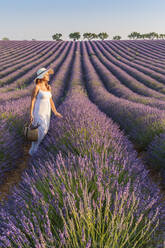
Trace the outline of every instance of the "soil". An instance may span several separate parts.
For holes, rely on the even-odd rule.
[[[0,186],[0,193],[1,191],[0,197],[0,201],[4,201],[8,199],[8,195],[11,194],[11,193],[13,186],[18,185],[18,184],[21,180],[21,176],[24,170],[27,168],[30,157],[30,154],[29,156],[28,152],[31,146],[31,145],[32,144],[27,142],[23,144],[23,155],[18,162],[18,167],[15,169],[9,172],[6,172],[4,176],[5,177],[5,181],[3,185]]]
[[[138,152],[138,157],[141,158],[141,159],[143,162],[145,166],[149,173],[148,174],[151,179],[159,188],[162,195],[161,201],[164,202],[165,202],[165,186],[162,182],[162,178],[160,172],[155,170],[156,169],[152,169],[152,168],[146,161],[146,152],[142,151],[140,152]]]

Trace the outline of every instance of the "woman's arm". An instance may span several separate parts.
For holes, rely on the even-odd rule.
[[[58,112],[57,111],[52,98],[51,96],[50,100],[51,108],[55,115],[62,118],[63,116]]]
[[[55,105],[53,101],[52,96],[51,96],[50,100],[51,108],[55,115],[61,118],[63,118],[63,116],[58,112],[57,111]],[[49,84],[50,91],[51,93],[51,87]]]
[[[33,111],[34,105],[36,98],[37,95],[39,90],[39,87],[36,85],[32,92],[31,97],[30,113],[30,117],[33,117]]]
[[[55,115],[57,114],[57,111],[54,103],[52,97],[50,99],[51,108]]]

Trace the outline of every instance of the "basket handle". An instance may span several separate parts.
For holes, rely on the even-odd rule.
[[[31,126],[32,122],[31,120],[28,126],[29,128]],[[37,126],[38,127],[41,125],[38,123]]]
[[[28,126],[29,128],[31,126],[32,122],[31,120]]]

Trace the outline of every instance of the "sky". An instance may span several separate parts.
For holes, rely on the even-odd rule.
[[[83,33],[87,32],[96,33],[105,32],[110,36],[106,39],[111,39],[116,35],[120,35],[124,39],[128,39],[128,35],[132,32],[136,31],[142,33],[154,32],[161,33],[165,33],[165,0],[44,0],[0,0],[0,39],[7,37],[11,40],[30,40],[34,39],[39,40],[53,40],[52,35],[56,33],[62,33],[62,40],[69,40],[69,34],[73,32],[80,32],[81,36],[80,40],[83,40]]]

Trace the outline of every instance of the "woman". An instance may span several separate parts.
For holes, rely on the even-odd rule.
[[[51,112],[51,108],[54,113],[57,116],[61,118],[63,117],[56,109],[53,100],[52,101],[51,87],[48,83],[49,79],[49,74],[53,74],[53,69],[48,69],[42,68],[37,71],[37,76],[35,80],[35,87],[32,92],[31,100],[30,113],[30,121],[34,126],[38,126],[38,141],[33,141],[31,147],[29,151],[29,155],[33,155],[37,150],[39,145],[44,137],[47,133],[49,128]]]

